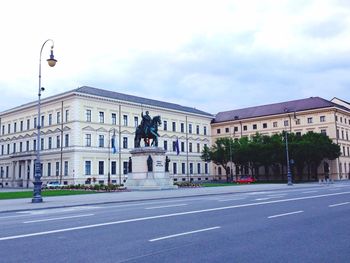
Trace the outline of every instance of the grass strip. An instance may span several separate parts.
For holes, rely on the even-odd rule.
[[[74,195],[89,194],[93,194],[98,193],[94,191],[74,190],[43,190],[42,192],[42,196],[44,197],[53,196],[57,196]],[[21,191],[19,192],[1,192],[0,195],[0,200],[9,199],[28,198],[32,198],[33,196],[33,191]]]

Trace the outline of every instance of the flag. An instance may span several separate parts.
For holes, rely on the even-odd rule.
[[[175,144],[175,149],[178,156],[180,152],[179,146],[179,142],[177,137]]]
[[[115,131],[114,133],[111,140],[111,146],[112,152],[114,155],[117,151],[116,146],[116,140]]]

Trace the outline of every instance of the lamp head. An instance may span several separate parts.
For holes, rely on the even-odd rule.
[[[50,67],[54,67],[55,66],[57,61],[54,57],[53,52],[53,47],[51,47],[51,52],[49,60],[48,58],[47,61]]]

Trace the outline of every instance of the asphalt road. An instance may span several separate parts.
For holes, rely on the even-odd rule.
[[[342,184],[300,189],[295,189],[195,197],[191,197],[149,201],[50,209],[5,213],[0,213],[0,262],[168,262],[314,262],[350,262],[350,184]]]

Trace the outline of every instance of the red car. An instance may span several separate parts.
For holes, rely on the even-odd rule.
[[[253,177],[249,176],[243,176],[235,182],[238,184],[248,184],[256,182],[256,181]]]

